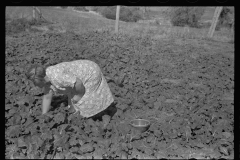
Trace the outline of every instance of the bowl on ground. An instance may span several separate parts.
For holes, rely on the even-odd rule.
[[[130,121],[130,125],[135,129],[141,132],[142,133],[148,130],[150,126],[151,123],[149,123],[151,122],[145,119],[134,119]]]

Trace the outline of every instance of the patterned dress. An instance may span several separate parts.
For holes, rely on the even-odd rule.
[[[66,62],[60,63],[56,65],[48,67],[46,70],[46,75],[50,80],[52,85],[51,88],[56,92],[59,90],[65,90],[64,86],[65,87],[71,87],[73,88],[77,78],[79,78],[82,82],[85,87],[85,93],[81,99],[76,104],[72,104],[76,111],[80,111],[80,114],[84,117],[90,117],[106,109],[114,100],[111,92],[105,78],[102,73],[98,65],[92,61],[86,60],[75,60],[77,61]]]

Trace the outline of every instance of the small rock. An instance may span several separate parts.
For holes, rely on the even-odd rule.
[[[154,109],[156,109],[156,110],[161,106],[161,102],[158,101],[154,103]]]
[[[172,99],[166,99],[166,101],[164,102],[169,103],[177,103],[179,101]]]
[[[203,85],[200,83],[190,83],[189,85],[192,87],[199,87]]]
[[[223,97],[224,100],[234,100],[234,94],[232,93],[225,93]]]
[[[6,67],[6,72],[11,72],[13,69],[13,67]]]
[[[92,144],[88,143],[88,144],[83,145],[80,147],[80,151],[85,152],[92,152],[93,150],[93,148]]]
[[[233,135],[232,134],[228,132],[223,132],[222,134],[228,139],[229,138]]]
[[[178,84],[182,81],[179,79],[170,79],[166,78],[161,81],[163,83],[169,83]]]
[[[106,115],[105,115],[102,117],[103,121],[103,128],[104,128],[109,124],[110,120],[110,116]]]
[[[225,154],[227,157],[229,155],[228,152],[227,148],[223,147],[220,147],[221,152]]]
[[[19,138],[18,141],[18,147],[22,147],[27,146],[25,142],[24,143],[23,139]]]

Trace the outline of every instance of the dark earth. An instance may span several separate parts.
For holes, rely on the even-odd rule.
[[[188,39],[174,39],[152,40],[149,36],[144,37],[123,35],[119,34],[118,36],[106,31],[85,33],[78,35],[71,33],[57,33],[25,32],[6,37],[6,57],[5,64],[6,68],[5,77],[6,86],[5,91],[5,158],[24,159],[55,158],[76,159],[89,158],[138,159],[175,158],[179,159],[194,158],[220,158],[233,159],[234,149],[234,44],[206,40]],[[87,59],[96,62],[101,68],[104,75],[112,78],[107,82],[115,98],[115,103],[105,111],[92,118],[87,119],[80,116],[71,114],[73,111],[67,108],[67,100],[65,96],[55,96],[51,104],[52,108],[46,115],[41,115],[41,107],[43,91],[35,86],[26,78],[25,74],[29,66],[33,64],[39,64],[46,66],[79,59]],[[151,126],[146,132],[140,133],[130,126],[129,121],[135,118],[143,118],[151,121]]]

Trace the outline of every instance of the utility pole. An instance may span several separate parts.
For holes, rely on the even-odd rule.
[[[211,26],[208,33],[208,37],[212,38],[217,24],[219,16],[221,12],[223,7],[216,7],[213,18]]]
[[[117,6],[116,12],[116,16],[115,29],[115,33],[118,33],[119,27],[119,16],[120,10],[120,6]]]

